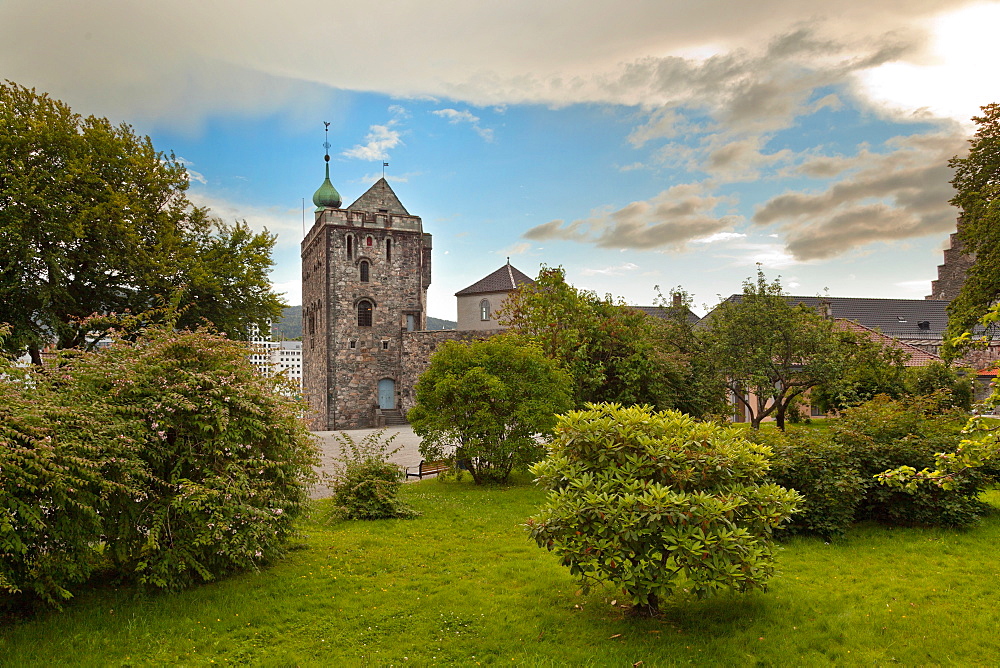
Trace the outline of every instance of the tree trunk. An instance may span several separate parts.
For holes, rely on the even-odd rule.
[[[29,346],[28,351],[31,361],[32,365],[42,366],[42,360],[40,354],[40,350],[35,346]]]
[[[776,425],[779,430],[784,431],[785,429],[785,418],[786,404],[784,401],[780,401],[777,405],[777,408],[775,414],[775,419]]]
[[[638,604],[634,606],[629,610],[629,614],[636,617],[649,618],[658,616],[660,612],[658,597],[654,594],[649,594],[647,604]]]

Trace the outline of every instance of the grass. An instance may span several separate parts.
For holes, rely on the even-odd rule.
[[[995,585],[999,573],[994,546],[1000,543],[1000,517],[991,517],[969,532],[858,526],[843,540],[829,544],[810,538],[791,539],[779,557],[781,573],[767,593],[667,602],[661,620],[629,619],[609,589],[579,596],[568,573],[551,554],[530,544],[519,525],[542,500],[542,493],[528,485],[488,488],[430,480],[405,486],[403,498],[424,513],[420,519],[324,524],[320,516],[304,526],[302,545],[273,567],[172,595],[145,596],[97,582],[59,613],[47,612],[0,630],[0,664],[13,666],[100,665],[420,666],[425,665],[631,666],[712,665],[844,665],[848,664],[977,665],[993,663],[1000,649]]]

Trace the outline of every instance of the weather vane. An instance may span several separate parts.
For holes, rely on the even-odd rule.
[[[325,157],[325,161],[329,162],[330,159],[329,152],[331,145],[328,140],[328,134],[329,130],[330,122],[324,122],[325,128],[325,141],[323,145],[326,151]]]
[[[385,168],[389,166],[389,163],[383,161],[382,166],[382,177],[384,180],[385,176]]]

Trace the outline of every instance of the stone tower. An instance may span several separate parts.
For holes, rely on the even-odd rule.
[[[962,222],[959,218],[958,231],[950,235],[950,247],[944,250],[944,263],[938,266],[938,278],[932,282],[931,290],[932,294],[926,296],[927,299],[952,301],[956,298],[962,287],[969,270],[975,262],[975,254],[967,252],[963,242],[960,237]]]
[[[310,407],[310,427],[315,430],[351,429],[374,426],[379,411],[401,408],[400,395],[403,376],[403,342],[407,332],[424,329],[426,319],[426,292],[431,280],[431,235],[423,232],[421,219],[408,213],[383,177],[349,207],[341,208],[341,197],[329,180],[329,158],[327,154],[326,178],[314,196],[315,222],[301,243],[303,319],[303,390]]]

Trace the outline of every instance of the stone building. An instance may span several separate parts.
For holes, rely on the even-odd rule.
[[[426,292],[431,280],[431,235],[424,232],[420,217],[409,214],[383,177],[350,206],[343,209],[340,195],[330,181],[328,162],[325,180],[314,195],[315,212],[314,223],[301,244],[303,305],[303,392],[311,407],[311,428],[321,430],[367,427],[378,423],[377,415],[386,412],[393,414],[403,408],[400,401],[404,334],[423,329],[426,318]]]
[[[950,247],[944,250],[944,263],[938,266],[938,278],[932,282],[931,293],[925,299],[950,301],[955,299],[960,291],[969,270],[975,262],[975,254],[966,252],[963,241],[959,237],[959,230],[950,235]],[[961,229],[961,219],[959,221],[957,230]]]

